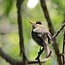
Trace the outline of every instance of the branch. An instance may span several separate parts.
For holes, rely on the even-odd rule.
[[[9,63],[12,65],[23,65],[23,61],[20,60],[16,60],[11,57],[7,54],[0,48],[0,56],[4,59]],[[39,62],[36,60],[34,61],[28,61],[27,64],[37,64]],[[40,63],[46,63],[44,62],[50,59],[48,58],[46,58],[42,60],[41,59]]]
[[[44,49],[44,46],[41,50],[41,46],[40,49],[36,58],[34,59],[37,60],[38,60],[39,65],[41,65],[40,59],[40,55],[41,55]]]
[[[28,61],[28,64],[35,64],[39,63],[38,60],[34,60],[36,61]],[[47,58],[42,60],[41,59],[40,63],[45,63],[45,61],[46,61],[50,58]]]
[[[51,20],[49,14],[46,4],[45,0],[40,0],[41,6],[45,17],[47,21],[49,28],[49,30],[53,36],[54,32],[55,33]]]
[[[44,46],[41,50],[41,47],[38,53],[38,56],[34,59],[37,60],[38,60],[44,49]]]
[[[65,26],[65,22],[61,27],[52,37],[52,38],[56,38]]]
[[[63,61],[63,65],[64,65],[64,61],[65,63],[64,58],[64,52],[65,40],[65,32],[64,30],[64,34],[63,43],[63,48],[62,52],[63,56],[62,54]]]
[[[23,30],[22,21],[21,17],[22,19],[21,12],[21,4],[22,4],[24,0],[17,0],[17,5],[16,3],[17,9],[17,14],[18,22],[17,20],[18,25],[19,35],[19,39],[20,51],[20,55],[22,52],[23,57],[23,61],[26,62],[27,59],[25,53],[24,43],[23,34]]]
[[[63,65],[65,64],[64,54],[65,54],[64,48],[65,46],[65,29],[64,32],[64,36],[63,34],[64,39],[63,37],[63,43],[62,54],[63,54],[62,57],[63,61]],[[65,23],[65,16],[64,14],[64,19],[63,23]]]
[[[46,1],[45,3],[46,0],[40,0],[41,6],[44,13],[44,15],[46,19],[48,24],[49,30],[50,31],[53,36],[55,32],[50,18],[48,10],[46,5]],[[57,57],[58,64],[61,65],[62,65],[62,62],[59,50],[55,37],[53,40],[54,43],[53,46],[55,53]]]
[[[8,55],[0,48],[0,56],[3,58],[12,65],[16,65],[17,61],[12,58]]]

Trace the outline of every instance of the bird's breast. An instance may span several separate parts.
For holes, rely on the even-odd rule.
[[[33,31],[32,32],[32,37],[36,42],[38,45],[43,46],[43,40],[41,36],[43,36],[41,34],[39,35],[40,34]]]

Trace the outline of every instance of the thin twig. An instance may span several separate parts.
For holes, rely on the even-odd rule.
[[[65,26],[65,22],[61,27],[52,37],[52,38],[56,38]]]
[[[44,63],[50,59],[51,58],[45,58],[41,60],[40,59],[40,63]],[[36,61],[29,61],[28,64],[34,64],[39,63],[38,60],[34,60]]]
[[[42,55],[42,53],[44,49],[44,46],[41,50],[41,46],[40,49],[38,53],[38,56],[34,59],[37,60],[38,60],[39,64],[40,65],[41,65],[40,58],[39,60],[41,53]]]
[[[39,65],[41,65],[40,59],[38,57],[38,61]]]
[[[45,48],[43,48],[39,50],[38,55],[35,59],[36,60],[38,60],[44,49]]]

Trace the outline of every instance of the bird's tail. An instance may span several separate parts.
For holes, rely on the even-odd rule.
[[[46,39],[44,46],[45,51],[46,55],[46,57],[47,59],[50,55],[51,57],[51,52],[52,52],[50,48],[47,40]]]
[[[46,51],[46,57],[47,59],[50,55],[51,57],[51,51],[49,46],[46,46],[45,53]]]

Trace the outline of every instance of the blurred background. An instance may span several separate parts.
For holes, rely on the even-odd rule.
[[[16,0],[0,0],[0,46],[4,51],[5,52],[11,56],[12,57],[16,59],[21,59],[20,57],[19,42],[18,26],[17,21],[17,11],[16,4]],[[31,30],[32,28],[30,23],[28,22],[33,21],[42,21],[46,27],[48,27],[46,21],[46,20],[43,13],[40,3],[40,1],[38,0],[24,0],[23,5],[22,3],[21,9],[23,25],[23,32],[25,47],[25,51],[26,55],[29,60],[34,60],[36,57],[40,47],[38,46],[34,40],[32,40],[31,35]],[[47,7],[49,12],[50,17],[52,21],[53,26],[56,32],[59,28],[60,28],[63,22],[65,14],[65,4],[64,0],[46,0]],[[63,38],[63,32],[65,30],[62,30],[62,32],[58,35],[57,40],[60,51],[61,52],[62,52]],[[43,65],[58,65],[57,62],[55,54],[53,52],[53,55],[48,62],[47,60],[46,63],[42,64]],[[5,61],[6,60],[0,57],[0,65],[11,65]],[[45,56],[45,53],[43,52],[42,56],[41,54],[41,58],[42,60]],[[52,44],[50,44],[50,45],[51,48],[54,52]],[[37,64],[32,64],[35,65],[39,65]]]

